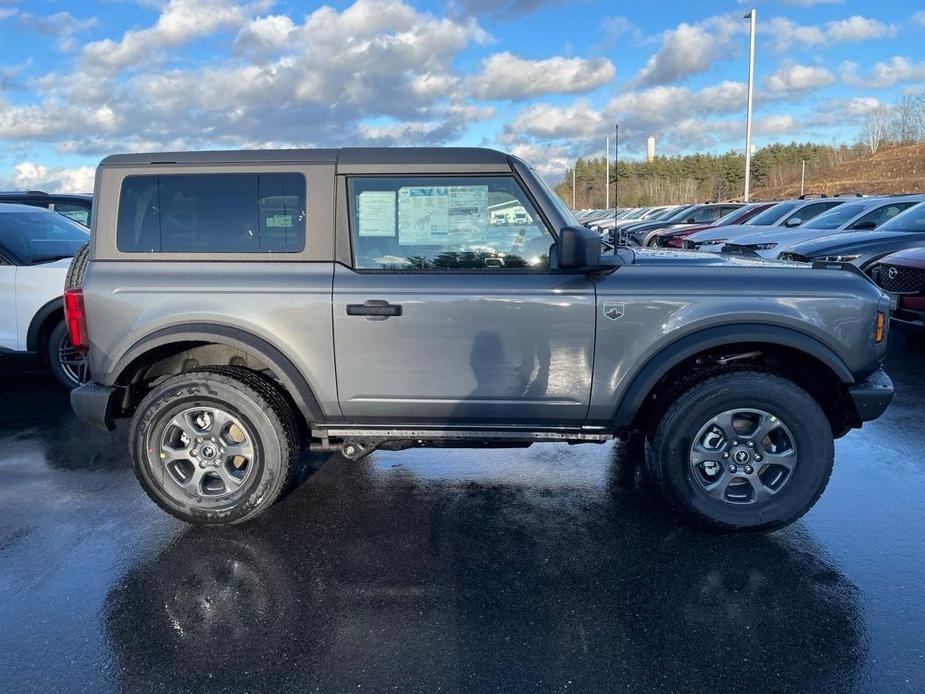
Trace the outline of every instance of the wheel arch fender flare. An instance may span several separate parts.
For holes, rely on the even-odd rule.
[[[816,338],[796,329],[782,326],[756,323],[739,323],[706,328],[680,337],[660,349],[634,375],[622,398],[615,408],[613,422],[617,428],[629,427],[650,392],[669,371],[683,361],[699,353],[725,344],[744,343],[768,343],[798,350],[815,358],[827,366],[845,385],[856,382],[852,372],[839,355],[828,346]]]
[[[313,391],[304,375],[284,353],[264,339],[242,329],[222,324],[204,323],[190,323],[185,325],[162,328],[141,338],[132,345],[101,380],[106,385],[118,385],[131,366],[154,349],[172,344],[186,342],[200,342],[220,344],[236,349],[261,361],[271,369],[308,423],[324,421],[324,416]]]
[[[38,351],[40,347],[39,342],[42,329],[49,317],[58,311],[63,311],[64,307],[63,298],[59,296],[49,301],[37,310],[31,320],[27,330],[26,341],[26,351]]]

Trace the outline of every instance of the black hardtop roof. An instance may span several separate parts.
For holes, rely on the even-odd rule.
[[[468,147],[376,147],[371,148],[248,150],[227,150],[126,154],[111,155],[102,160],[99,166],[141,166],[153,164],[316,163],[336,163],[340,166],[391,165],[439,165],[443,164],[486,165],[508,164],[507,154],[492,149]]]

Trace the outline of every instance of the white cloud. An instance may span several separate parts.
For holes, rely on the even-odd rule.
[[[550,139],[588,137],[601,132],[608,127],[603,113],[592,108],[589,102],[580,100],[570,106],[560,107],[542,103],[530,106],[520,112],[505,130],[502,140],[513,141],[521,134]]]
[[[493,54],[481,63],[481,73],[469,79],[469,88],[478,99],[499,99],[520,100],[544,94],[563,93],[580,93],[590,91],[611,81],[616,73],[613,63],[604,58],[590,59],[557,57],[541,60],[527,60],[506,52]]]
[[[545,6],[555,6],[565,4],[568,0],[450,0],[447,4],[452,14],[459,16],[486,17],[505,19],[510,19],[535,12]]]
[[[209,35],[221,28],[232,28],[244,25],[253,7],[239,5],[231,0],[170,0],[164,8],[153,26],[143,29],[126,31],[119,41],[105,39],[87,44],[82,51],[83,62],[88,67],[111,71],[118,71],[153,59],[164,49],[180,46],[196,38]]]
[[[897,32],[897,26],[876,20],[856,15],[845,19],[834,21],[819,25],[800,25],[785,17],[776,17],[758,23],[758,33],[770,36],[772,50],[781,53],[787,52],[795,45],[811,48],[820,48],[843,42],[855,42],[895,36]]]
[[[889,25],[876,20],[859,16],[853,16],[843,20],[830,22],[826,26],[828,38],[834,42],[855,42],[895,36],[898,29],[893,25]]]
[[[747,31],[747,25],[734,16],[727,15],[708,18],[695,24],[682,23],[676,28],[662,34],[660,47],[633,80],[633,85],[646,86],[668,84],[684,78],[706,72],[716,60],[734,55],[737,49],[734,39]]]
[[[127,33],[113,48],[112,73],[89,60],[85,51],[77,61],[78,71],[71,74],[49,73],[33,81],[33,89],[43,99],[23,104],[0,101],[0,138],[66,143],[73,153],[95,154],[116,150],[253,146],[270,140],[292,146],[331,145],[400,139],[402,133],[428,133],[431,138],[458,139],[469,123],[483,117],[484,110],[467,106],[454,61],[465,47],[492,39],[473,19],[453,20],[422,12],[400,0],[358,0],[341,11],[325,6],[308,15],[301,24],[265,17],[249,18],[237,28],[239,58],[194,67],[167,69],[143,57],[150,46],[189,39],[191,32],[175,28],[179,0],[171,0],[152,27]],[[403,124],[388,131],[359,128],[368,119],[386,117]],[[223,29],[220,18],[213,18],[212,33]]]
[[[0,7],[0,21],[4,20],[17,14],[18,13],[18,9],[14,7],[10,8],[4,8]]]
[[[918,11],[913,14],[911,20],[913,24],[919,27],[925,28],[925,11]]]
[[[272,15],[256,19],[241,29],[234,42],[235,49],[246,51],[251,50],[260,53],[267,53],[280,50],[290,46],[290,38],[296,28],[291,18],[286,15]]]
[[[26,190],[43,190],[47,192],[91,192],[93,189],[95,172],[94,168],[87,166],[72,168],[57,168],[49,169],[42,165],[28,161],[24,161],[15,165],[11,176],[5,186],[13,189]]]
[[[56,36],[58,40],[57,45],[59,49],[67,51],[73,49],[76,45],[75,35],[98,25],[98,19],[94,17],[80,20],[65,10],[51,15],[44,16],[26,12],[18,14],[17,21],[24,29],[35,31],[42,34]],[[4,10],[0,9],[0,14]]]
[[[772,96],[782,96],[814,90],[832,84],[835,80],[835,76],[826,68],[819,66],[809,66],[786,62],[774,73],[765,78],[764,83],[765,88]]]
[[[867,75],[860,75],[858,63],[851,61],[845,61],[840,64],[839,71],[842,81],[851,86],[873,88],[883,88],[890,87],[902,82],[917,80],[925,80],[925,62],[915,63],[903,56],[893,56],[889,61],[876,63],[870,70]]]

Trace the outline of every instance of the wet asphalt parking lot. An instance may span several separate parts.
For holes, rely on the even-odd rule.
[[[4,692],[212,691],[589,692],[766,692],[925,692],[925,339],[896,330],[887,365],[898,389],[885,417],[838,441],[834,477],[818,505],[795,526],[766,536],[714,536],[691,530],[668,515],[640,479],[634,457],[618,445],[536,445],[528,449],[379,451],[358,464],[333,456],[307,458],[303,482],[264,517],[245,527],[208,530],[189,527],[159,511],[142,493],[128,467],[124,425],[111,435],[87,431],[72,417],[66,396],[47,374],[19,362],[0,362],[0,684]]]

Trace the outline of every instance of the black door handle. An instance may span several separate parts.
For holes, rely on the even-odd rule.
[[[361,304],[348,304],[346,307],[346,313],[350,316],[363,316],[373,320],[383,320],[389,317],[398,316],[402,316],[402,306],[388,303],[387,301],[379,300],[369,300]]]

